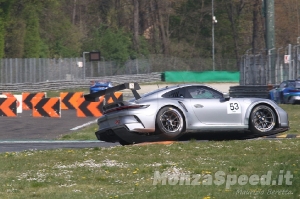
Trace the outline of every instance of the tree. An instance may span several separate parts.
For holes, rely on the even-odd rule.
[[[16,17],[16,15],[10,19],[7,23],[5,41],[5,57],[12,58],[20,58],[24,57],[24,40],[25,36],[26,22],[21,18]]]
[[[257,49],[258,43],[258,31],[259,21],[258,19],[259,7],[260,9],[259,5],[261,2],[261,0],[254,0],[253,7],[253,26],[252,47],[252,52],[253,54],[257,51],[258,47]]]
[[[203,0],[188,0],[186,1],[182,1],[174,6],[174,10],[170,15],[170,37],[172,40],[171,46],[172,46],[171,50],[172,54],[175,53],[175,55],[186,58],[197,57],[207,57],[211,55],[211,1]]]
[[[139,1],[137,0],[133,0],[133,7],[134,5],[133,14],[133,42],[134,48],[138,53],[139,51]]]
[[[4,52],[5,40],[4,42],[5,34],[5,24],[7,23],[9,16],[9,14],[11,10],[11,6],[14,2],[14,0],[0,0],[0,58],[4,57]]]
[[[27,58],[39,58],[40,46],[41,39],[40,38],[39,20],[35,5],[26,5],[25,9],[24,10],[24,16],[26,20],[26,26],[24,42],[24,57]]]
[[[239,45],[238,41],[239,35],[239,31],[238,29],[240,21],[239,20],[243,10],[245,6],[245,2],[244,1],[240,1],[230,0],[231,1],[226,1],[225,5],[229,21],[230,21],[230,25],[232,33],[232,35],[234,43],[234,51],[236,60],[239,60]],[[237,62],[237,67],[239,67],[238,63]]]

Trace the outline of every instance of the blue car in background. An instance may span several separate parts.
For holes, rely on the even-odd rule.
[[[91,81],[90,92],[90,93],[94,93],[100,91],[100,90],[104,90],[108,88],[113,87],[112,83],[109,81]]]
[[[278,103],[287,104],[300,104],[300,80],[288,80],[284,81],[278,86],[271,90],[270,90],[269,94],[269,98],[274,101]]]

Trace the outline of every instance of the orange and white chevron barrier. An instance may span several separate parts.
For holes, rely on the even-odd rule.
[[[22,95],[18,95],[7,92],[1,94],[5,96],[8,98],[16,98],[17,102],[17,113],[22,113]]]
[[[9,97],[11,98],[0,98],[0,116],[11,117],[17,117],[17,102],[16,98],[15,98]]]
[[[45,92],[41,92],[35,93],[24,92],[23,94],[22,92],[22,104],[23,110],[31,110],[32,108],[32,99],[36,97],[37,98],[44,98],[46,97],[46,93]]]
[[[61,112],[60,99],[59,97],[47,98],[40,98],[36,97],[31,100],[33,108],[31,109],[33,110],[32,115],[34,117],[49,117],[60,118],[61,116]]]
[[[99,117],[103,115],[103,111],[102,109],[103,105],[103,101],[104,97],[98,99],[101,99],[97,102],[93,102],[85,101],[84,97],[83,97],[78,100],[78,105],[76,110],[77,114],[77,117],[88,117],[90,116],[95,117]]]
[[[78,107],[78,102],[77,102],[79,98],[83,97],[83,92],[62,92],[60,93],[61,103],[61,109],[64,110],[72,109],[76,109],[77,105]]]

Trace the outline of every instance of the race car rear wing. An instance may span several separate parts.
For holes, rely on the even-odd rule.
[[[139,94],[135,91],[140,89],[140,87],[138,83],[125,83],[109,88],[93,93],[85,95],[84,96],[84,97],[86,101],[95,102],[99,101],[99,97],[102,96],[108,95],[113,97],[113,93],[118,91],[126,89],[130,89],[132,92],[136,100],[141,98]]]

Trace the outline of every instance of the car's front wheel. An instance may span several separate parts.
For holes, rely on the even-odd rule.
[[[263,133],[268,132],[274,129],[276,124],[276,115],[272,108],[266,105],[258,105],[252,110],[250,118],[250,129],[252,133]]]
[[[182,114],[179,110],[175,108],[170,106],[165,106],[167,107],[164,107],[158,112],[156,120],[156,124],[159,131],[163,136],[163,137],[169,139],[173,139],[171,140],[178,138],[183,132],[185,128],[185,126],[184,119]]]

